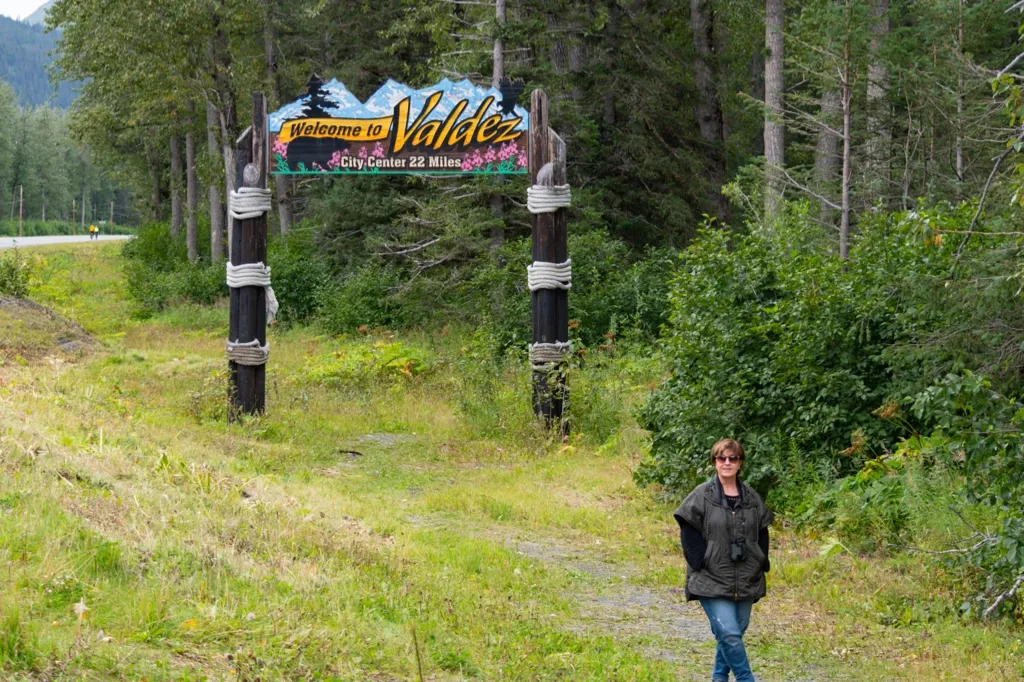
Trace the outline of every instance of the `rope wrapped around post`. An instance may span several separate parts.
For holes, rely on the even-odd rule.
[[[226,264],[227,277],[226,281],[229,288],[238,288],[246,286],[264,287],[266,294],[267,323],[271,324],[275,320],[279,305],[271,285],[271,268],[261,262],[238,265]]]
[[[572,272],[571,265],[571,259],[567,259],[564,263],[535,262],[527,267],[528,281],[528,287],[531,292],[541,289],[558,289],[567,290],[571,289]]]
[[[230,193],[229,200],[229,213],[231,218],[241,220],[256,218],[270,211],[272,207],[271,190],[254,187],[240,187],[239,189]]]
[[[270,274],[271,269],[261,262],[234,265],[229,262],[226,265],[226,283],[231,288],[238,288],[250,286],[265,288],[267,322],[272,323],[279,308],[278,302],[271,286]],[[232,219],[245,220],[259,217],[271,210],[272,205],[271,190],[255,187],[241,187],[229,195],[229,214]],[[258,339],[244,343],[228,339],[226,350],[229,360],[239,365],[256,366],[267,364],[269,357],[269,342],[261,345]]]
[[[567,355],[571,353],[571,342],[556,342],[554,343],[535,343],[529,345],[529,357],[531,364],[533,370],[541,371],[554,369],[556,365],[563,362]]]
[[[252,366],[266,365],[269,358],[269,342],[262,346],[257,339],[247,343],[237,342],[233,342],[229,340],[226,345],[226,349],[229,360],[239,365]]]
[[[534,214],[547,213],[552,213],[561,208],[568,208],[571,204],[571,194],[569,184],[555,186],[543,185],[533,185],[527,189],[527,206],[529,211]]]

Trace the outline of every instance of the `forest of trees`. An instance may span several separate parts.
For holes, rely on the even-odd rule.
[[[19,217],[33,221],[95,222],[112,219],[121,225],[137,222],[130,194],[118,187],[111,174],[96,167],[81,144],[74,140],[69,129],[69,115],[64,111],[46,106],[20,107],[10,86],[0,80],[0,219],[17,221]]]
[[[115,170],[154,227],[127,250],[129,286],[141,306],[154,311],[175,295],[210,300],[223,293],[224,197],[234,183],[234,141],[248,121],[252,91],[265,91],[273,108],[300,95],[311,73],[337,78],[364,99],[390,77],[420,88],[446,76],[489,84],[506,75],[551,95],[553,125],[566,141],[573,198],[569,246],[575,271],[570,303],[574,341],[584,347],[622,336],[644,345],[658,340],[671,374],[642,410],[641,422],[653,435],[650,457],[636,474],[640,482],[681,490],[702,474],[709,445],[724,433],[742,437],[759,456],[749,475],[779,509],[804,522],[827,526],[852,548],[874,549],[907,543],[906,474],[917,461],[949,475],[939,498],[986,506],[1000,530],[968,537],[961,552],[986,570],[966,611],[992,612],[1024,585],[1023,439],[1017,405],[1024,385],[1024,322],[1020,318],[1022,129],[1021,3],[1004,0],[776,0],[756,2],[633,0],[420,0],[344,1],[214,0],[162,3],[128,0],[113,14],[104,0],[57,0],[47,21],[62,32],[55,74],[84,82],[70,125],[98,165]],[[530,299],[523,293],[530,234],[523,179],[356,178],[288,180],[276,177],[271,258],[285,322],[316,320],[334,333],[368,326],[434,325],[444,318],[474,323],[504,352],[527,339]]]
[[[993,153],[1013,134],[989,80],[1015,56],[1017,31],[1004,2],[881,0],[848,3],[825,0],[786,3],[654,2],[383,2],[370,9],[358,2],[288,4],[231,0],[158,8],[156,16],[127,10],[111,17],[102,1],[64,0],[53,7],[49,22],[63,31],[57,72],[65,79],[89,79],[75,110],[76,130],[104,163],[125,167],[151,217],[171,216],[177,230],[188,167],[203,186],[234,182],[220,170],[233,152],[230,143],[246,125],[251,91],[266,91],[274,107],[299,95],[311,71],[338,78],[364,98],[390,76],[420,87],[443,76],[468,77],[485,84],[502,75],[526,78],[529,87],[543,87],[555,98],[554,120],[569,142],[570,172],[583,208],[612,235],[634,245],[683,246],[707,214],[736,228],[773,206],[773,196],[815,201],[822,226],[846,236],[866,209],[909,208],[917,203],[971,196],[987,178]],[[494,243],[490,235],[522,235],[526,229],[520,213],[483,211],[500,192],[508,209],[523,189],[517,185],[479,186],[448,225],[431,218],[448,200],[419,181],[392,181],[385,190],[407,198],[386,214],[403,238],[369,224],[356,233],[316,210],[332,195],[343,196],[352,189],[320,183],[297,187],[278,179],[280,226],[286,231],[295,219],[311,218],[345,235],[346,250],[376,252],[373,239],[422,241],[422,232],[459,234],[459,247],[442,238],[426,262],[463,263]],[[764,204],[752,204],[748,182],[767,161],[770,191]],[[204,208],[216,231],[222,229],[220,193],[195,192],[215,205]],[[775,33],[747,30],[768,20]],[[724,197],[734,180],[741,193]]]

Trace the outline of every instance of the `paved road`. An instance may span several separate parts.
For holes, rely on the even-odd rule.
[[[72,243],[85,242],[91,241],[87,235],[81,235],[77,236],[48,236],[12,238],[6,237],[0,237],[0,249],[10,248],[16,246],[20,248],[35,246]],[[100,235],[97,241],[119,241],[131,238],[131,235]]]

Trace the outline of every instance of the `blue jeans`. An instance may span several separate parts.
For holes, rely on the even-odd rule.
[[[736,601],[725,599],[700,598],[700,602],[709,619],[712,631],[717,641],[715,661],[712,677],[712,682],[728,682],[730,669],[734,675],[736,682],[756,682],[750,667],[742,638],[748,627],[753,603],[752,601]]]

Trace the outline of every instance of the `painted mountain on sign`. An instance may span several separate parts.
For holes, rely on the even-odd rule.
[[[422,109],[427,98],[433,93],[440,91],[444,93],[437,107],[432,111],[426,120],[444,120],[459,102],[464,100],[468,103],[460,117],[460,121],[474,114],[486,97],[491,96],[495,99],[485,113],[485,117],[500,113],[498,105],[503,97],[497,89],[476,87],[470,80],[453,82],[446,78],[431,86],[416,90],[390,79],[364,103],[355,96],[341,83],[335,79],[323,84],[322,90],[326,92],[324,111],[334,118],[375,119],[389,116],[393,113],[395,105],[406,98],[410,97],[410,118],[415,119]],[[311,97],[307,95],[268,115],[269,132],[279,132],[284,122],[304,117],[304,111]],[[517,130],[527,130],[529,113],[518,104],[513,111],[523,120],[516,126]]]

